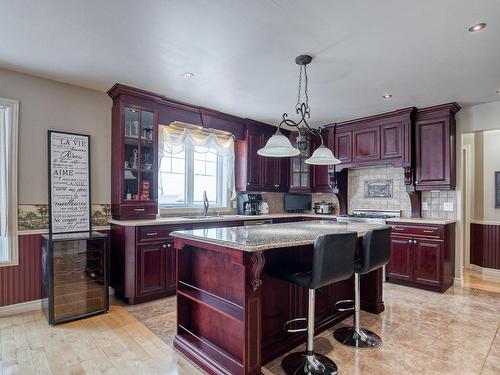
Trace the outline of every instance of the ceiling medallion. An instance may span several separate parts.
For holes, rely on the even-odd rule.
[[[307,149],[310,141],[309,135],[321,138],[321,144],[304,163],[315,165],[334,165],[340,163],[331,150],[327,148],[324,144],[320,129],[311,128],[307,122],[311,114],[311,110],[309,104],[307,65],[312,62],[312,57],[308,55],[301,55],[296,57],[295,62],[299,67],[299,77],[297,99],[295,111],[299,116],[299,120],[295,121],[288,118],[288,113],[283,113],[281,121],[275,134],[271,137],[263,148],[259,149],[257,153],[262,156],[269,157],[291,157],[299,155]],[[280,129],[283,124],[296,128],[299,134],[296,141],[297,149],[293,146],[288,138],[281,133]],[[302,96],[302,80],[304,77],[304,101],[301,102]]]

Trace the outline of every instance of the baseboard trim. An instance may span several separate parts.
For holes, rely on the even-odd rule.
[[[0,317],[4,317],[21,313],[33,311],[41,309],[41,305],[42,299],[37,300],[29,301],[21,303],[10,305],[0,307]]]
[[[463,286],[463,278],[456,278],[456,276],[453,280],[453,285],[458,286]]]
[[[469,264],[469,269],[480,273],[485,276],[497,279],[500,279],[500,270],[498,269],[493,269],[479,266],[474,264]]]

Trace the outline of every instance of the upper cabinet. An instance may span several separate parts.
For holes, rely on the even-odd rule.
[[[335,144],[334,153],[341,162],[335,169],[352,168],[388,164],[405,167],[411,167],[412,138],[414,114],[415,108],[408,108],[392,112],[360,119],[339,123],[335,130],[334,140]]]
[[[235,168],[236,190],[241,192],[244,191],[274,191],[279,192],[288,191],[288,183],[289,179],[288,166],[289,158],[281,158],[263,157],[257,154],[257,151],[265,145],[267,141],[276,131],[276,127],[254,121],[247,119],[244,134],[244,139],[236,141],[235,154]],[[282,133],[288,134],[287,130],[282,130]]]
[[[415,186],[417,190],[443,190],[455,188],[455,159],[456,161],[455,148],[456,136],[455,113],[459,111],[460,107],[455,103],[451,103],[438,106],[421,109],[417,111],[415,127],[415,136],[416,140],[415,145],[415,175],[416,177]]]

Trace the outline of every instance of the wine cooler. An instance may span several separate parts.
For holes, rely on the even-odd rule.
[[[97,232],[81,233],[46,235],[42,235],[42,308],[47,318],[48,322],[52,325],[95,315],[107,312],[109,308],[109,266],[109,254],[108,235]]]

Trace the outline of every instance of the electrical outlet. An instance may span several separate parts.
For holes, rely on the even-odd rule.
[[[423,202],[422,205],[422,210],[424,211],[428,211],[429,209],[428,202]]]
[[[447,202],[443,203],[443,211],[453,211],[454,207],[453,202]]]

